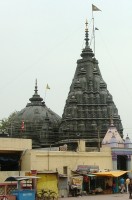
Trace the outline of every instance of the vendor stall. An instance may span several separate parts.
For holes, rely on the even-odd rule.
[[[116,171],[107,171],[94,173],[92,173],[98,177],[104,177],[105,179],[105,190],[104,188],[103,193],[112,193],[116,192],[115,193],[119,192],[119,182],[118,177],[122,176],[127,173],[129,172],[127,171],[118,170]],[[113,187],[114,185],[114,189],[113,191]]]

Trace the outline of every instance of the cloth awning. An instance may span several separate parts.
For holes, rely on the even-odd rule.
[[[32,179],[37,179],[41,177],[31,176],[12,176],[7,178],[6,177],[5,182],[10,181],[20,181]]]
[[[106,176],[113,177],[117,177],[121,176],[126,173],[130,171],[109,171],[107,172],[101,172],[93,173],[94,175],[99,176]]]
[[[87,174],[87,176],[92,177],[96,176],[97,175],[91,174]]]

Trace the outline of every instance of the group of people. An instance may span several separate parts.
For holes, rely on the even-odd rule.
[[[126,192],[129,193],[129,199],[132,199],[132,179],[127,178],[125,181],[124,178],[121,178],[120,181],[120,192],[122,193]]]

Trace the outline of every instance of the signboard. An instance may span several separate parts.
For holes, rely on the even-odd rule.
[[[81,172],[85,172],[83,171],[88,172],[95,172],[99,171],[99,166],[95,165],[79,165],[78,164],[77,169],[76,171]]]
[[[76,177],[72,177],[72,184],[78,186],[82,186],[83,178],[83,176],[74,176]]]

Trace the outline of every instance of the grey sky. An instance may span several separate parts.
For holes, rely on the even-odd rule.
[[[124,135],[128,134],[132,139],[132,125],[131,118],[132,108],[131,104],[132,94],[132,74],[131,59],[132,37],[132,1],[130,0],[82,0],[0,0],[0,73],[1,77],[0,88],[0,100],[1,104],[0,111],[0,119],[7,117],[14,111],[19,111],[26,106],[34,92],[35,79],[37,78],[38,82],[38,88],[40,96],[44,98],[46,84],[48,83],[51,89],[47,91],[45,101],[47,106],[61,116],[73,77],[76,67],[76,62],[79,58],[82,50],[85,33],[85,20],[88,19],[89,25],[89,37],[91,37],[92,25],[92,3],[102,10],[102,12],[94,12],[95,26],[100,30],[96,32],[96,57],[99,62],[99,66],[104,80],[107,84],[108,89],[112,96],[121,117],[124,129]]]

